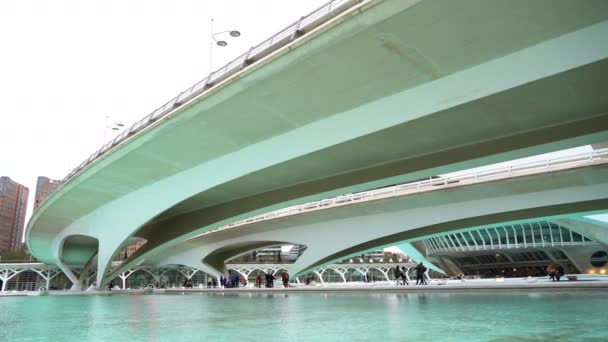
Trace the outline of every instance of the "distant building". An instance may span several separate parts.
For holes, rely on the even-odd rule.
[[[51,193],[55,191],[55,189],[59,186],[60,182],[59,180],[53,180],[46,177],[40,176],[37,180],[36,190],[33,211],[35,212],[38,208]]]
[[[22,238],[25,221],[26,212],[29,189],[21,184],[13,181],[8,177],[0,177],[0,253],[13,252],[23,249]]]
[[[117,257],[118,259],[116,260],[124,260],[126,259],[134,253],[142,246],[146,243],[146,240],[140,240],[135,242],[128,245],[120,251]]]

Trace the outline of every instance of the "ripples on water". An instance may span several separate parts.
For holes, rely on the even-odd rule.
[[[563,293],[548,292],[544,293],[488,293],[342,294],[338,293],[240,294],[136,295],[16,297],[0,298],[0,311],[1,341],[198,341],[209,338],[218,341],[370,341],[515,341],[569,340],[576,341],[608,341],[608,331],[605,322],[608,292],[585,292]]]

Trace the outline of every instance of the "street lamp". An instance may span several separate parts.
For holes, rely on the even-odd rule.
[[[217,32],[213,32],[214,19],[211,19],[210,39],[209,58],[209,75],[213,71],[212,68],[213,46],[214,41],[218,47],[224,47],[228,45],[228,42],[225,40],[216,40],[216,36],[227,33],[234,38],[240,37],[241,33],[236,30],[228,30]]]
[[[121,129],[125,126],[122,122],[123,121],[116,121],[112,123],[109,123],[109,116],[105,115],[104,130],[104,142],[103,140],[104,145],[105,145],[107,138],[107,130],[110,129],[114,131],[117,131]]]

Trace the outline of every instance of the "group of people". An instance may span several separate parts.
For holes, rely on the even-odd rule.
[[[394,275],[397,285],[399,285],[401,279],[401,284],[404,286],[409,284],[407,280],[406,273],[407,271],[405,267],[403,265],[400,269],[399,266],[396,266],[395,268]]]
[[[186,279],[185,281],[184,279],[183,286],[185,288],[193,288],[193,283],[191,279]]]
[[[230,278],[221,276],[220,279],[220,285],[225,288],[239,288],[240,284],[240,280],[239,276],[235,273],[233,273],[229,275],[229,277]],[[246,283],[243,284],[246,285]]]
[[[416,285],[428,285],[425,278],[425,274],[427,269],[421,261],[415,268],[416,270]],[[398,286],[401,279],[401,284],[405,286],[405,285],[409,285],[406,274],[407,272],[406,268],[403,265],[400,269],[398,266],[395,268],[394,275]]]
[[[551,281],[557,281],[559,282],[561,277],[565,274],[565,270],[563,266],[560,264],[552,265],[554,264],[550,264],[547,268],[547,272],[549,276]]]
[[[257,288],[261,288],[262,287],[262,283],[264,283],[265,287],[268,288],[272,288],[274,287],[274,283],[275,277],[270,270],[266,273],[258,273],[255,284]],[[284,288],[288,288],[289,286],[289,275],[286,271],[281,274],[281,278]],[[264,278],[262,278],[262,274],[264,275]]]
[[[262,279],[262,274],[258,273],[255,284],[257,288],[261,288],[263,283],[265,283],[264,284],[266,288],[270,288],[274,287],[274,280],[275,278],[273,274],[269,271],[268,273],[261,273],[265,276]]]
[[[258,273],[255,281],[255,285],[257,288],[261,288],[263,284],[265,288],[274,288],[274,283],[275,277],[271,271],[266,272]],[[232,273],[227,277],[220,276],[220,286],[227,288],[239,288],[241,281],[240,277],[236,273]],[[282,283],[285,288],[289,287],[289,274],[286,272],[282,272],[281,277]],[[246,286],[247,284],[246,280],[244,280],[242,285]],[[213,280],[213,287],[216,286],[214,278]],[[208,283],[208,287],[212,287],[210,283]],[[184,287],[188,287],[185,284]]]

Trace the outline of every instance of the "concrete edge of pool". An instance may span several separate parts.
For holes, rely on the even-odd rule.
[[[332,286],[325,287],[321,286],[305,286],[285,288],[251,288],[247,287],[232,289],[234,288],[200,288],[186,289],[182,288],[156,289],[152,291],[139,289],[133,290],[119,290],[81,291],[77,292],[69,291],[50,291],[43,293],[36,291],[17,291],[1,293],[0,297],[49,295],[54,296],[115,295],[173,294],[208,293],[367,293],[409,293],[432,292],[464,292],[487,291],[563,291],[591,290],[596,291],[608,291],[608,281],[563,281],[565,282],[529,283],[498,283],[480,284],[432,285],[420,286],[416,285],[402,286],[350,286],[346,287]]]

